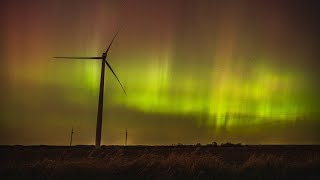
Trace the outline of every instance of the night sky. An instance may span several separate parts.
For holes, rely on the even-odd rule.
[[[35,144],[68,145],[72,126],[74,126],[74,144],[94,144],[100,72],[100,62],[93,60],[55,60],[52,56],[100,56],[105,50],[116,32],[120,30],[119,35],[112,47],[108,59],[128,93],[126,97],[110,70],[106,73],[102,139],[102,144],[124,144],[126,127],[129,130],[128,144],[167,145],[179,143],[187,144],[220,142],[229,142],[249,144],[320,144],[320,138],[320,84],[320,7],[316,1],[289,1],[271,0],[265,1],[215,0],[73,0],[2,0],[0,4],[0,36],[1,40],[0,81],[1,87],[0,144],[19,144],[26,145]]]

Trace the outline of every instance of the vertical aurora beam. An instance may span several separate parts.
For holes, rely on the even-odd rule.
[[[294,122],[297,117],[307,113],[304,103],[299,101],[299,95],[306,93],[298,87],[304,84],[299,78],[300,73],[282,72],[278,70],[271,65],[264,64],[264,62],[275,61],[271,56],[268,58],[258,54],[256,58],[252,61],[252,57],[241,55],[242,32],[243,28],[242,22],[244,22],[243,15],[245,11],[241,4],[237,3],[228,5],[216,15],[221,18],[217,21],[218,29],[214,35],[217,38],[207,38],[216,40],[207,47],[213,47],[212,68],[201,67],[204,74],[210,74],[211,78],[206,79],[204,84],[198,73],[193,69],[197,66],[192,64],[192,55],[197,54],[196,50],[202,50],[193,44],[195,42],[188,33],[193,34],[197,29],[193,29],[183,30],[183,33],[171,38],[180,40],[183,39],[184,44],[180,44],[176,49],[172,47],[173,53],[167,53],[166,58],[161,59],[156,55],[147,56],[146,60],[147,64],[143,64],[145,70],[141,69],[145,74],[140,83],[129,84],[130,88],[135,89],[139,89],[139,92],[134,91],[133,95],[126,100],[121,99],[115,100],[120,104],[149,113],[159,113],[197,116],[200,122],[203,115],[208,116],[205,125],[220,128],[241,126],[247,123],[252,124],[258,124],[275,121],[281,121]],[[177,23],[184,26],[192,20],[196,22],[202,20],[195,18],[186,20],[183,16],[186,12],[183,11]],[[171,62],[170,71],[166,68],[168,64],[168,58]],[[187,5],[184,5],[186,9],[191,8]],[[204,88],[208,88],[205,94]],[[163,55],[164,52],[157,52]],[[189,49],[191,51],[183,51]]]

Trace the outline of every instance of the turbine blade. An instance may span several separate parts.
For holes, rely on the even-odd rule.
[[[113,38],[108,47],[105,53],[107,54],[109,51],[113,43],[119,32],[120,31],[118,31]]]
[[[52,58],[63,59],[102,59],[102,57],[54,57]]]
[[[125,95],[127,96],[126,92],[118,77],[117,76],[110,65],[106,60],[105,62],[106,64],[112,72],[114,76],[115,76],[121,87],[124,92]]]

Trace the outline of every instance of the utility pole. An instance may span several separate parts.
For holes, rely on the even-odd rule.
[[[128,135],[127,128],[126,129],[125,142],[125,146],[127,146],[127,139]]]
[[[70,141],[70,146],[72,146],[73,134],[74,134],[73,125],[72,127]]]

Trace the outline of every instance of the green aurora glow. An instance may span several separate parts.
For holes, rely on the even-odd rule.
[[[1,65],[1,84],[3,84],[4,104],[2,118],[3,137],[0,143],[48,143],[36,135],[42,132],[50,144],[61,144],[65,138],[62,134],[68,132],[72,122],[76,121],[82,134],[74,140],[80,144],[91,144],[94,132],[98,90],[100,74],[100,62],[86,61],[52,61],[51,56],[63,55],[94,56],[104,51],[107,43],[117,30],[122,27],[120,35],[111,50],[109,61],[123,83],[128,95],[124,95],[109,71],[106,75],[105,104],[104,120],[106,131],[105,140],[106,144],[122,143],[116,135],[122,128],[136,129],[136,136],[132,137],[132,143],[164,143],[171,144],[181,140],[177,138],[179,134],[191,134],[186,143],[197,141],[193,137],[199,137],[201,142],[208,141],[205,137],[216,133],[215,137],[227,142],[232,137],[238,141],[258,143],[297,143],[306,142],[319,143],[320,139],[314,133],[319,124],[318,69],[317,33],[314,26],[316,17],[309,14],[299,20],[302,5],[298,4],[288,7],[277,1],[249,3],[229,3],[221,1],[186,2],[182,4],[178,1],[149,2],[141,0],[129,1],[124,8],[114,1],[105,1],[93,0],[89,2],[67,3],[63,0],[37,3],[8,1],[3,5],[4,23],[4,38],[7,45]],[[159,138],[156,142],[145,137],[147,133],[160,132],[165,128],[169,129],[167,138]],[[270,125],[272,130],[278,128],[279,133],[269,137],[269,132],[259,132],[266,125]],[[19,130],[26,139],[16,136],[12,130]],[[86,11],[87,6],[96,10],[91,12]],[[173,127],[177,121],[180,128]],[[35,128],[35,123],[44,129]],[[155,133],[149,137],[158,138]],[[59,129],[58,134],[52,127]]]

